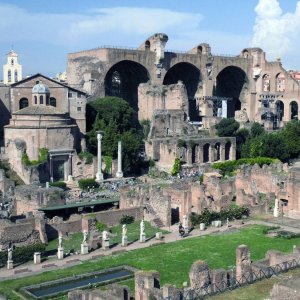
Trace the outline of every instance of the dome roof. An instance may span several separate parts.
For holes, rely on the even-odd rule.
[[[32,89],[32,93],[35,94],[49,94],[50,92],[48,86],[43,84],[40,80]]]

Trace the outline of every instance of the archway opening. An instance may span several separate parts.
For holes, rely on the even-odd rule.
[[[145,50],[150,50],[150,47],[151,45],[149,40],[148,39],[145,43]]]
[[[284,103],[282,101],[278,100],[276,103],[276,109],[279,122],[280,121],[282,121],[284,114]]]
[[[285,77],[284,73],[279,73],[278,75],[277,73],[276,80],[276,91],[279,92],[284,92],[285,90]]]
[[[292,101],[290,104],[290,119],[293,120],[298,120],[298,103],[296,101]]]
[[[225,160],[230,160],[230,154],[231,146],[231,142],[227,142],[225,145]]]
[[[214,161],[219,161],[220,159],[220,144],[219,142],[215,144],[214,149],[215,150],[214,153]]]
[[[271,76],[269,74],[265,74],[263,77],[263,91],[266,92],[270,92],[270,86],[271,86],[270,82]]]
[[[27,98],[21,98],[19,102],[19,109],[22,109],[29,106],[29,102]]]
[[[198,145],[193,145],[192,148],[192,163],[197,163],[198,161],[197,157],[197,153]]]
[[[203,162],[205,163],[209,162],[209,158],[210,144],[205,144],[203,147]]]
[[[56,99],[54,97],[50,97],[50,106],[56,107]]]
[[[132,61],[124,60],[112,66],[106,75],[105,80],[105,96],[113,96],[122,98],[129,102],[132,108],[136,111],[138,111],[138,87],[140,83],[145,83],[150,80],[150,76],[146,68],[140,64]]]
[[[195,95],[197,91],[199,84],[201,81],[201,74],[199,69],[193,65],[189,63],[182,62],[175,65],[168,70],[164,78],[163,83],[164,85],[177,84],[181,80],[185,86],[187,91],[188,101],[189,113],[189,117],[191,121],[196,121],[200,120],[198,110],[197,112]]]
[[[227,117],[230,118],[235,116],[235,111],[241,110],[241,95],[243,90],[247,85],[248,79],[246,74],[241,68],[233,66],[229,66],[224,69],[218,74],[213,92],[214,96],[220,97],[231,98],[227,103]]]

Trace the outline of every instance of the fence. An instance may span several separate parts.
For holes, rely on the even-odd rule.
[[[242,276],[238,280],[235,275],[231,276],[227,276],[229,275],[228,271],[223,273],[227,273],[226,280],[221,280],[216,283],[208,283],[203,287],[201,289],[197,290],[191,288],[180,292],[175,296],[163,298],[163,300],[199,300],[203,299],[207,296],[211,296],[235,289],[245,285],[252,284],[258,281],[269,278],[280,273],[286,272],[295,268],[300,267],[300,257],[299,259],[295,259],[271,266],[263,268],[254,267],[254,270],[250,271]],[[235,272],[230,272],[231,274],[235,274]]]

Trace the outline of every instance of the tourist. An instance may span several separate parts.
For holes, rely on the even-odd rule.
[[[179,225],[179,234],[182,238],[184,236],[185,232],[185,231],[181,223]]]

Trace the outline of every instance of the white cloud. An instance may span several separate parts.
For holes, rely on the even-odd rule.
[[[267,56],[269,60],[273,60],[279,57],[283,58],[283,61],[291,65],[295,65],[300,63],[293,61],[295,50],[299,48],[300,42],[300,1],[298,1],[294,12],[290,13],[283,13],[278,0],[259,0],[259,1],[255,9],[256,15],[256,19],[253,31],[254,34],[251,42],[251,46],[256,47],[260,47],[267,52]]]

